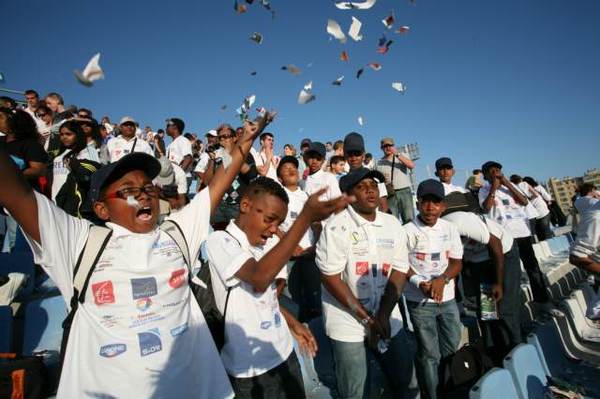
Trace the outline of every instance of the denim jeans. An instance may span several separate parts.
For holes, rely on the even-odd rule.
[[[519,254],[519,248],[517,243],[513,243],[511,250],[504,255],[504,262],[503,297],[499,304],[500,317],[504,319],[512,336],[512,345],[516,345],[522,342],[520,324],[521,316],[521,291],[520,287],[521,279],[521,270]]]
[[[527,273],[532,291],[534,302],[543,303],[549,302],[550,299],[546,290],[546,284],[537,259],[532,246],[532,236],[527,237],[523,237],[515,238],[515,241],[518,246],[519,251],[519,255],[523,263],[523,267]]]
[[[394,195],[387,197],[388,207],[391,211],[394,216],[398,218],[400,216],[402,223],[404,224],[413,219],[414,215],[413,199],[410,187],[406,187],[395,191]]]
[[[440,304],[434,303],[424,303],[406,301],[414,328],[417,345],[417,354],[415,360],[416,373],[421,393],[421,398],[428,399],[434,399],[438,397],[436,392],[439,380],[439,369],[441,361],[456,352],[461,339],[461,324],[456,301],[453,299]]]
[[[387,351],[382,354],[374,354],[372,350],[368,349],[364,342],[346,342],[331,340],[337,383],[338,397],[345,399],[365,399],[373,396],[370,392],[379,392],[381,387],[373,377],[373,368],[378,364],[384,373],[395,398],[410,398],[415,397],[417,389],[415,374],[413,365],[414,347],[407,333],[402,328],[397,335],[392,338]]]

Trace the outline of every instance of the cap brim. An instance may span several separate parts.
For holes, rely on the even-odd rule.
[[[348,192],[355,186],[363,180],[369,178],[373,179],[379,183],[385,182],[385,177],[381,172],[374,170],[367,170],[362,174],[358,174],[360,175],[353,176],[350,182],[347,178],[345,181],[341,180],[348,175],[344,176],[340,181],[340,188],[342,192]]]

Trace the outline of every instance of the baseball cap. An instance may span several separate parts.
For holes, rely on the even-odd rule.
[[[326,154],[326,149],[324,144],[320,142],[311,142],[308,149],[307,149],[305,153],[307,154],[311,152],[316,152],[323,158],[325,158]]]
[[[490,169],[490,168],[495,167],[501,169],[502,169],[502,165],[499,163],[495,161],[488,161],[484,163],[481,168],[484,173]]]
[[[374,180],[378,183],[381,183],[385,181],[383,174],[378,171],[370,169],[363,167],[356,169],[352,170],[347,174],[341,177],[339,184],[340,190],[347,193],[355,186],[361,181],[368,178],[372,178]]]
[[[364,153],[365,151],[364,139],[360,133],[352,132],[345,136],[344,143],[344,153],[355,152],[359,152]]]
[[[453,164],[451,159],[447,157],[443,157],[436,160],[435,164],[436,170],[442,169],[444,167],[448,167],[453,168]]]
[[[277,174],[279,177],[280,171],[280,170],[284,164],[289,163],[290,163],[294,164],[297,169],[299,166],[299,162],[297,158],[293,156],[284,156],[280,161],[277,167]]]
[[[119,125],[121,125],[125,123],[132,123],[136,124],[136,121],[130,116],[126,116],[122,117],[119,123]]]
[[[417,198],[419,199],[424,197],[428,195],[434,196],[440,200],[443,200],[445,196],[445,192],[442,183],[437,180],[433,179],[429,179],[422,181],[419,185],[417,189]]]
[[[159,161],[152,156],[145,153],[135,152],[125,156],[118,161],[104,166],[92,175],[89,193],[89,197],[92,203],[97,202],[100,198],[101,190],[127,173],[131,171],[138,170],[143,171],[150,179],[154,179],[161,171],[161,165]]]
[[[385,137],[381,139],[380,146],[382,147],[385,145],[394,145],[394,139],[390,137]]]
[[[166,156],[162,156],[159,160],[161,167],[160,171],[158,175],[154,180],[158,186],[162,187],[175,184],[175,176],[173,166],[169,160]]]
[[[208,131],[205,135],[206,136],[218,137],[218,134],[216,130],[214,129],[212,129]]]
[[[172,124],[176,126],[178,128],[179,132],[183,133],[185,126],[185,124],[183,120],[178,118],[170,118],[166,120],[167,124],[167,125]]]
[[[308,138],[306,138],[302,140],[301,143],[300,147],[302,148],[304,146],[311,146],[309,145],[313,142]]]

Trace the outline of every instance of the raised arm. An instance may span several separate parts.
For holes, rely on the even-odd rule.
[[[32,237],[35,241],[40,241],[40,235],[38,219],[37,202],[33,190],[27,182],[4,148],[0,148],[0,182],[0,204],[6,208],[12,216],[28,235]]]
[[[403,153],[396,153],[396,155],[397,159],[409,169],[414,169],[415,165],[415,163],[409,158],[403,155],[401,154]]]
[[[500,177],[502,185],[504,185],[511,193],[513,197],[516,202],[523,206],[526,206],[529,202],[526,196],[518,189],[503,175]]]

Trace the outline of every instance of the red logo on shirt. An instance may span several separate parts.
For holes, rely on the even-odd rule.
[[[175,271],[173,271],[168,283],[171,287],[175,289],[180,287],[184,284],[186,280],[185,273],[185,269],[179,269]]]
[[[426,257],[426,254],[424,253],[417,252],[415,255],[417,260],[424,261]]]
[[[391,265],[387,263],[383,263],[382,270],[382,274],[387,277],[389,272],[390,266]]]
[[[98,305],[113,303],[115,302],[114,290],[113,289],[112,281],[108,280],[110,281],[105,281],[93,284],[92,289],[95,304]]]
[[[355,271],[356,274],[359,275],[365,275],[368,273],[369,267],[369,263],[367,262],[356,262]]]

